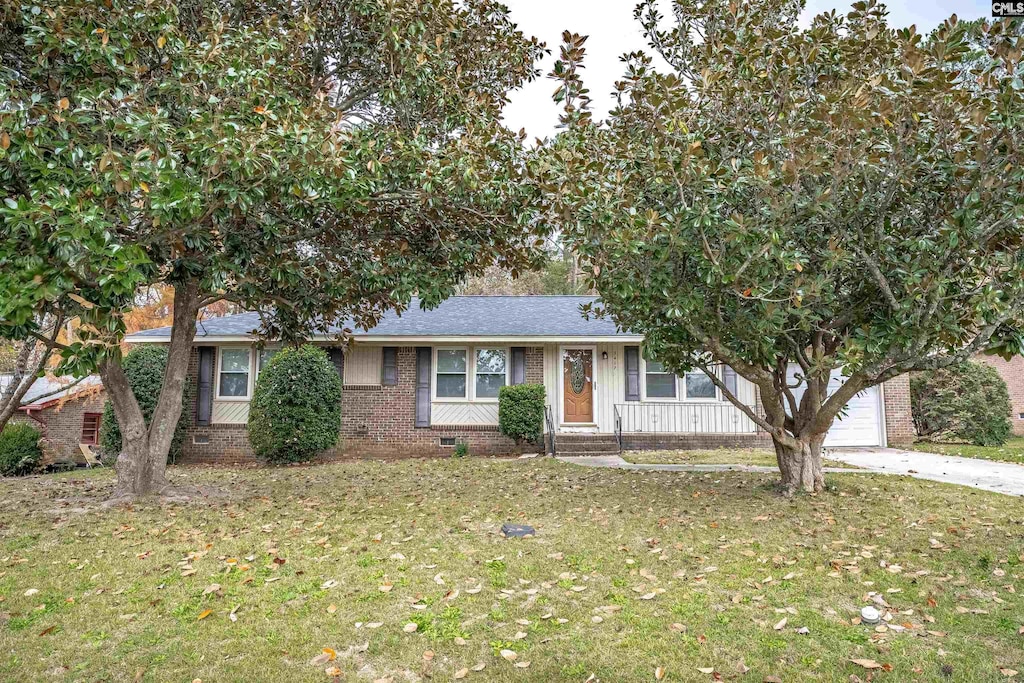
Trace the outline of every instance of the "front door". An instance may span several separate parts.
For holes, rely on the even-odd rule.
[[[563,422],[568,423],[594,423],[593,406],[593,351],[589,349],[564,349],[563,354],[563,395],[564,399],[563,414]]]

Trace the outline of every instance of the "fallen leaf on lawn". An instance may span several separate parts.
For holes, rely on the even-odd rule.
[[[334,580],[335,579],[331,579],[324,582],[321,587],[324,589],[332,588],[338,585],[338,581]]]
[[[471,667],[471,670],[477,672],[481,671],[486,667],[486,663],[481,662]]]
[[[508,661],[514,661],[518,656],[516,652],[511,650],[504,649],[499,652],[501,656]]]
[[[677,632],[685,632],[687,629],[686,625],[679,623],[674,623],[669,626],[670,630]]]
[[[783,629],[786,625],[788,621],[788,618],[784,618],[774,625],[773,630],[779,631]]]
[[[741,675],[745,675],[751,669],[745,665],[745,662],[741,661],[737,664],[736,671]]]
[[[443,599],[449,601],[454,600],[459,597],[460,592],[458,589],[448,590]]]
[[[456,645],[463,646],[467,644],[467,641],[463,638],[459,636],[456,636],[453,641]]]
[[[665,668],[660,666],[656,668],[654,674],[655,680],[659,681],[664,679],[666,674]]]
[[[423,660],[428,661],[432,661],[434,657],[434,652],[430,650],[425,650],[427,651],[424,651],[422,656]]]
[[[203,595],[207,595],[221,590],[221,585],[216,583],[208,586],[203,590]]]
[[[879,669],[883,666],[874,660],[870,659],[851,659],[850,661],[866,669]]]
[[[418,629],[418,625],[414,622],[409,622],[403,628],[404,633],[413,633]]]
[[[796,632],[801,635],[807,635],[811,632],[810,631],[808,627],[804,626],[805,627],[800,627]]]
[[[591,618],[592,623],[597,624],[598,624],[603,622],[603,618],[600,616],[596,615]]]
[[[327,612],[331,614],[332,614],[336,613],[337,609],[338,609],[336,605],[332,603],[327,608]]]
[[[1016,676],[1019,672],[1015,670],[1007,668],[1000,668],[999,671],[1003,676],[1008,677],[1012,677]]]
[[[714,673],[714,668],[712,667],[697,667],[697,670],[702,673],[706,674],[710,674]]]
[[[379,628],[383,625],[382,622],[369,622],[365,624],[366,628],[373,629]]]
[[[528,661],[523,661],[525,662],[517,662],[513,665],[517,668],[528,668],[532,662]]]
[[[768,675],[762,679],[762,683],[782,683],[782,679],[780,677],[772,675]]]
[[[208,609],[202,612],[198,615],[197,620],[202,620],[206,618],[212,614],[212,610]]]
[[[433,577],[434,582],[439,585],[445,585],[445,581],[443,580],[442,575],[440,572]]]
[[[237,612],[241,606],[237,605],[229,612],[229,619],[233,622],[237,622],[238,617],[237,616]]]
[[[325,664],[331,661],[331,655],[323,651],[321,654],[315,656],[311,659],[309,663],[313,666],[320,666]]]
[[[31,596],[35,595],[39,593],[39,589],[33,588],[32,588],[25,591],[24,596]]]
[[[383,593],[385,593],[389,592],[393,589],[393,585],[391,584],[383,584],[378,587],[378,590]]]
[[[469,672],[469,668],[462,668],[454,673],[453,678],[456,679],[462,679],[467,676]]]
[[[41,637],[47,635],[55,630],[56,626],[57,625],[53,625],[45,629],[37,635]]]
[[[325,672],[328,676],[337,677],[341,675],[341,669],[337,666],[332,666],[325,669]]]

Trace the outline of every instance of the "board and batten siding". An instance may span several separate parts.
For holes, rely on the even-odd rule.
[[[383,347],[377,346],[353,345],[348,348],[345,355],[344,378],[344,385],[381,385],[382,355]]]
[[[757,431],[754,423],[736,407],[725,401],[695,402],[666,399],[667,400],[630,402],[630,406],[643,406],[633,412],[640,424],[623,424],[624,431],[642,427],[644,431],[678,433],[741,433]],[[594,350],[594,362],[596,366],[594,392],[596,431],[602,433],[615,432],[615,404],[625,404],[625,344],[600,343],[591,346]],[[544,380],[547,402],[557,423],[561,419],[562,397],[562,345],[549,344],[544,346]],[[754,385],[741,377],[737,377],[737,396],[748,405],[754,405],[756,401]],[[607,352],[607,359],[601,356]]]

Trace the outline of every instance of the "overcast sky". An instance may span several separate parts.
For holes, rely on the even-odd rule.
[[[613,102],[610,94],[613,84],[622,74],[620,55],[647,47],[632,14],[636,0],[504,0],[513,18],[524,32],[546,42],[552,53],[541,66],[545,74],[549,72],[561,42],[561,32],[566,29],[589,36],[584,74],[585,83],[591,92],[595,116],[602,119]],[[524,127],[531,138],[554,134],[559,111],[551,97],[558,84],[544,77],[513,93],[505,112],[505,121],[514,131]],[[954,13],[964,20],[990,16],[992,3],[988,0],[892,0],[888,4],[890,25],[900,27],[916,24],[918,32],[926,33]],[[853,1],[808,0],[805,21],[817,14],[833,9],[846,13]]]

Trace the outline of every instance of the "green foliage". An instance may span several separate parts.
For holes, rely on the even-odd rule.
[[[551,145],[537,149],[533,171],[545,191],[547,211],[579,256],[604,309],[624,328],[645,336],[649,350],[678,372],[709,363],[726,363],[760,387],[766,426],[780,445],[795,448],[798,434],[822,434],[845,403],[858,391],[904,372],[958,362],[987,347],[1011,355],[1024,344],[1024,95],[1019,40],[1010,22],[985,22],[986,41],[977,41],[977,31],[950,18],[929,37],[887,26],[885,8],[873,0],[854,3],[852,10],[820,14],[808,26],[799,21],[800,4],[781,0],[676,0],[669,16],[661,14],[657,0],[644,0],[635,13],[659,60],[641,52],[629,54],[618,90],[621,103],[601,126],[592,121],[579,69],[584,57],[584,37],[567,35],[552,77],[562,83],[556,97],[566,103],[563,130]],[[806,390],[800,402],[789,402],[787,368],[798,363]],[[821,405],[830,371],[841,366],[849,380]]]
[[[452,453],[452,457],[457,458],[464,458],[469,456],[470,452],[469,446],[466,441],[460,441],[456,443],[456,444]]]
[[[301,462],[312,459],[316,454],[336,444],[340,430],[342,382],[324,350],[311,345],[305,345],[297,348],[289,347],[275,354],[259,375],[250,407],[248,426],[249,439],[255,453],[273,463]]]
[[[1011,434],[1011,404],[1006,383],[995,369],[985,364],[969,361],[933,371],[914,373],[911,378],[911,400],[913,419],[919,436],[935,439],[953,439],[967,442],[977,446],[1002,446]]]
[[[267,309],[269,331],[294,338],[344,316],[370,326],[387,310],[406,306],[415,292],[428,307],[450,295],[460,281],[494,263],[516,273],[540,262],[526,216],[531,189],[524,179],[522,139],[499,120],[509,91],[535,77],[542,46],[519,31],[500,5],[435,0],[413,3],[346,2],[308,5],[299,13],[290,0],[110,0],[44,0],[0,11],[4,50],[0,78],[0,337],[23,338],[38,326],[34,316],[51,303],[73,297],[86,302],[78,341],[64,352],[64,370],[79,375],[93,370],[102,355],[124,336],[124,317],[140,287],[161,283],[193,286],[206,304],[226,295],[248,310]]]
[[[144,345],[133,349],[123,358],[122,365],[126,376],[148,426],[157,404],[162,386],[168,355],[167,348],[155,345]],[[104,459],[115,459],[122,449],[122,438],[120,429],[111,404],[109,400],[105,403],[100,432],[100,448]],[[186,392],[183,398],[183,414],[176,427],[168,457],[169,461],[173,461],[180,455],[185,436],[185,429],[188,419],[187,409],[190,392]]]
[[[29,425],[16,423],[7,425],[0,433],[0,476],[18,476],[28,474],[37,468],[42,457],[42,452],[39,444],[40,432]]]
[[[539,442],[542,436],[545,414],[545,390],[543,384],[520,384],[502,387],[499,391],[499,431],[519,443],[528,442],[532,443]]]

